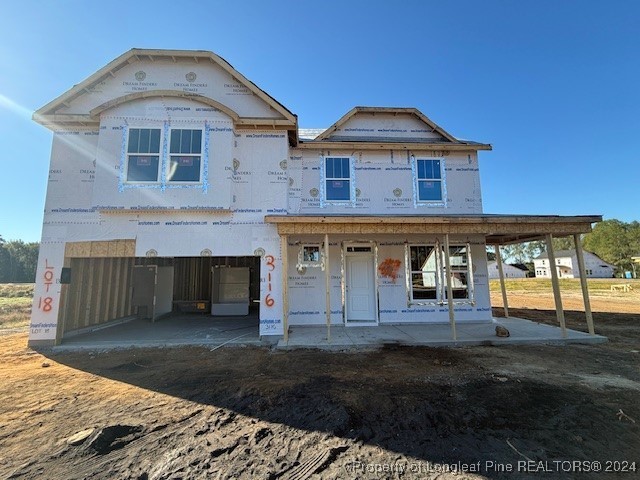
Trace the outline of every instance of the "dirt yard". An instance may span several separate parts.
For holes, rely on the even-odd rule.
[[[92,479],[263,478],[273,479],[334,478],[607,478],[640,479],[640,297],[633,292],[620,302],[594,299],[596,331],[612,339],[604,345],[559,347],[547,346],[481,347],[449,349],[390,347],[375,352],[331,353],[305,350],[284,352],[258,348],[196,348],[140,349],[77,353],[39,353],[26,348],[26,333],[5,333],[0,339],[0,478]],[[524,291],[511,297],[512,315],[555,324],[553,305],[543,293]],[[584,330],[584,314],[568,299],[567,326]]]

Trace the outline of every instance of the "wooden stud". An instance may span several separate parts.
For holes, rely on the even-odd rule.
[[[92,300],[94,307],[94,309],[91,321],[95,324],[105,321],[103,303],[103,293],[105,289],[105,283],[109,283],[105,281],[104,275],[106,258],[100,258],[96,260],[97,264],[97,268],[94,269],[94,274],[96,277],[97,285],[94,285],[95,296]]]
[[[117,259],[115,258],[109,258],[108,260],[106,277],[107,279],[105,287],[105,297],[106,301],[105,310],[105,320],[113,320],[112,314],[113,310],[112,305],[113,301],[112,290],[112,284],[114,283],[113,272],[113,266]]]
[[[115,271],[112,280],[113,287],[112,291],[111,312],[111,316],[114,318],[118,318],[120,314],[120,302],[122,302],[121,295],[121,290],[120,285],[123,281],[122,277],[125,275],[124,270],[122,267],[123,261],[122,257],[114,260],[115,264]]]
[[[546,242],[552,282],[552,286],[554,295],[557,317],[561,327],[562,335],[565,339],[567,334],[561,296],[560,292],[557,269],[555,255],[553,248],[552,239],[553,238],[551,234],[546,234]]]
[[[447,290],[447,300],[449,317],[453,340],[456,341],[457,339],[454,309],[453,299],[452,278],[450,260],[449,254],[450,250],[449,241],[449,235],[445,234],[444,239],[445,237],[445,270]]]
[[[64,323],[62,329],[61,334],[71,329],[70,327],[72,324],[75,317],[76,305],[78,300],[77,297],[77,285],[81,279],[81,274],[78,262],[78,259],[72,258],[70,259],[72,272],[72,282],[67,286],[69,287],[65,303],[65,315],[63,319]]]
[[[591,335],[595,335],[594,325],[589,296],[586,272],[583,251],[580,240],[580,234],[574,234],[574,242],[576,251],[581,285],[585,310],[586,319],[588,327],[588,330]]]
[[[119,316],[127,316],[132,314],[133,273],[133,268],[135,264],[135,258],[129,257],[124,259],[125,270],[124,273],[126,277],[126,281],[122,282],[123,288],[122,294],[118,297],[124,299],[123,306],[122,314]]]
[[[500,246],[496,244],[494,248],[495,248],[495,253],[499,274],[501,288],[503,301],[503,306],[505,318],[509,318],[508,303],[503,268],[500,250]]]

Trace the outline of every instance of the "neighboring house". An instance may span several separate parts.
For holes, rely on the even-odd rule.
[[[524,265],[520,264],[507,264],[503,263],[503,272],[505,278],[527,278],[528,269]],[[499,273],[498,266],[496,261],[488,261],[487,266],[488,273],[489,279],[499,279]]]
[[[259,318],[260,335],[286,336],[290,325],[352,325],[492,321],[485,245],[500,245],[543,238],[547,233],[560,236],[586,233],[601,216],[541,216],[491,215],[483,213],[477,152],[491,149],[491,145],[457,139],[415,108],[356,107],[322,133],[298,130],[298,117],[215,54],[204,51],[132,49],[36,112],[34,119],[54,132],[29,344],[52,344],[79,330],[135,314],[152,319],[175,309],[205,311],[223,300],[251,303]],[[219,269],[231,266],[243,268],[238,274],[221,275]]]
[[[559,278],[580,278],[577,258],[575,250],[564,250],[555,252],[556,267]],[[597,255],[584,250],[585,270],[587,278],[610,278],[614,276],[615,267],[601,259]],[[551,278],[550,264],[547,252],[542,252],[534,261],[534,269],[536,278]]]

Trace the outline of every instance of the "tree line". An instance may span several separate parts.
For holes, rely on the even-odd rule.
[[[595,254],[605,261],[615,266],[617,275],[622,275],[626,272],[633,272],[640,276],[640,271],[632,260],[632,256],[640,256],[640,222],[634,221],[626,223],[616,219],[609,219],[596,224],[591,232],[581,236],[581,243],[584,249]],[[532,260],[546,250],[546,243],[542,241],[533,241],[528,243],[509,245],[501,248],[503,256],[510,262],[523,263],[533,271]],[[553,245],[554,251],[567,250],[575,250],[573,237],[553,238]]]
[[[5,241],[0,235],[0,283],[35,283],[35,278],[38,258],[39,246],[39,242],[32,242],[26,243],[21,240],[17,240]]]

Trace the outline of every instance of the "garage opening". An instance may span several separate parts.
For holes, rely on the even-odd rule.
[[[251,256],[233,257],[178,257],[70,258],[70,282],[62,286],[62,291],[59,327],[60,338],[73,336],[109,324],[116,324],[123,320],[135,317],[150,325],[166,317],[187,319],[190,314],[195,314],[204,321],[207,317],[227,317],[259,318],[260,298],[260,257]]]
[[[243,311],[237,311],[232,308],[226,309],[218,306],[232,303],[236,300],[243,303],[245,296],[248,310],[245,314],[252,314],[259,315],[260,297],[260,257],[252,256],[243,256],[239,257],[175,257],[174,265],[173,311],[190,312],[202,311],[211,312],[215,315],[242,315]],[[247,284],[249,292],[243,293]]]

